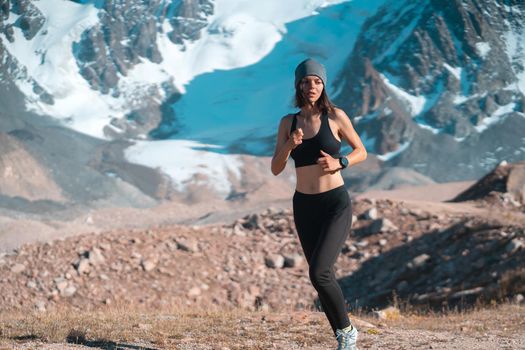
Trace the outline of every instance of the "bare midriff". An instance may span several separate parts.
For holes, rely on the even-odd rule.
[[[339,170],[332,174],[325,172],[319,164],[315,164],[296,168],[296,179],[297,177],[296,190],[299,192],[307,194],[314,194],[328,191],[344,184],[344,181]]]

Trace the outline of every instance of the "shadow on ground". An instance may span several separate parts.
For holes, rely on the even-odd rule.
[[[76,330],[72,330],[66,338],[66,342],[69,343],[82,345],[88,347],[97,348],[107,350],[125,350],[129,349],[146,350],[159,350],[156,348],[152,348],[145,346],[141,345],[137,345],[111,341],[106,339],[88,340],[84,333]]]
[[[419,237],[364,262],[356,272],[339,280],[350,309],[372,310],[394,304],[417,306],[435,310],[446,310],[450,308],[464,309],[478,302],[502,301],[525,291],[525,246],[525,225],[517,226],[507,225],[478,218],[466,218],[461,221],[439,230],[430,231]],[[389,239],[389,235],[400,234],[399,232],[381,233],[382,238]]]

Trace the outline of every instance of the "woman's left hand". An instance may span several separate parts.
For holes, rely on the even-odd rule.
[[[336,171],[341,169],[341,165],[340,164],[339,159],[333,157],[325,152],[321,150],[320,151],[322,157],[318,158],[317,163],[321,165],[322,169],[326,172],[335,173]]]

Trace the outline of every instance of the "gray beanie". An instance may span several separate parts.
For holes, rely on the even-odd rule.
[[[308,58],[300,63],[295,70],[295,86],[297,86],[303,78],[309,75],[314,75],[319,77],[323,82],[326,88],[327,79],[325,67],[320,63],[312,59]]]

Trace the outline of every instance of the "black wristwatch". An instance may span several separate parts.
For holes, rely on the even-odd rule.
[[[343,170],[344,169],[349,165],[349,162],[347,158],[343,156],[341,157],[339,157],[339,162]]]

